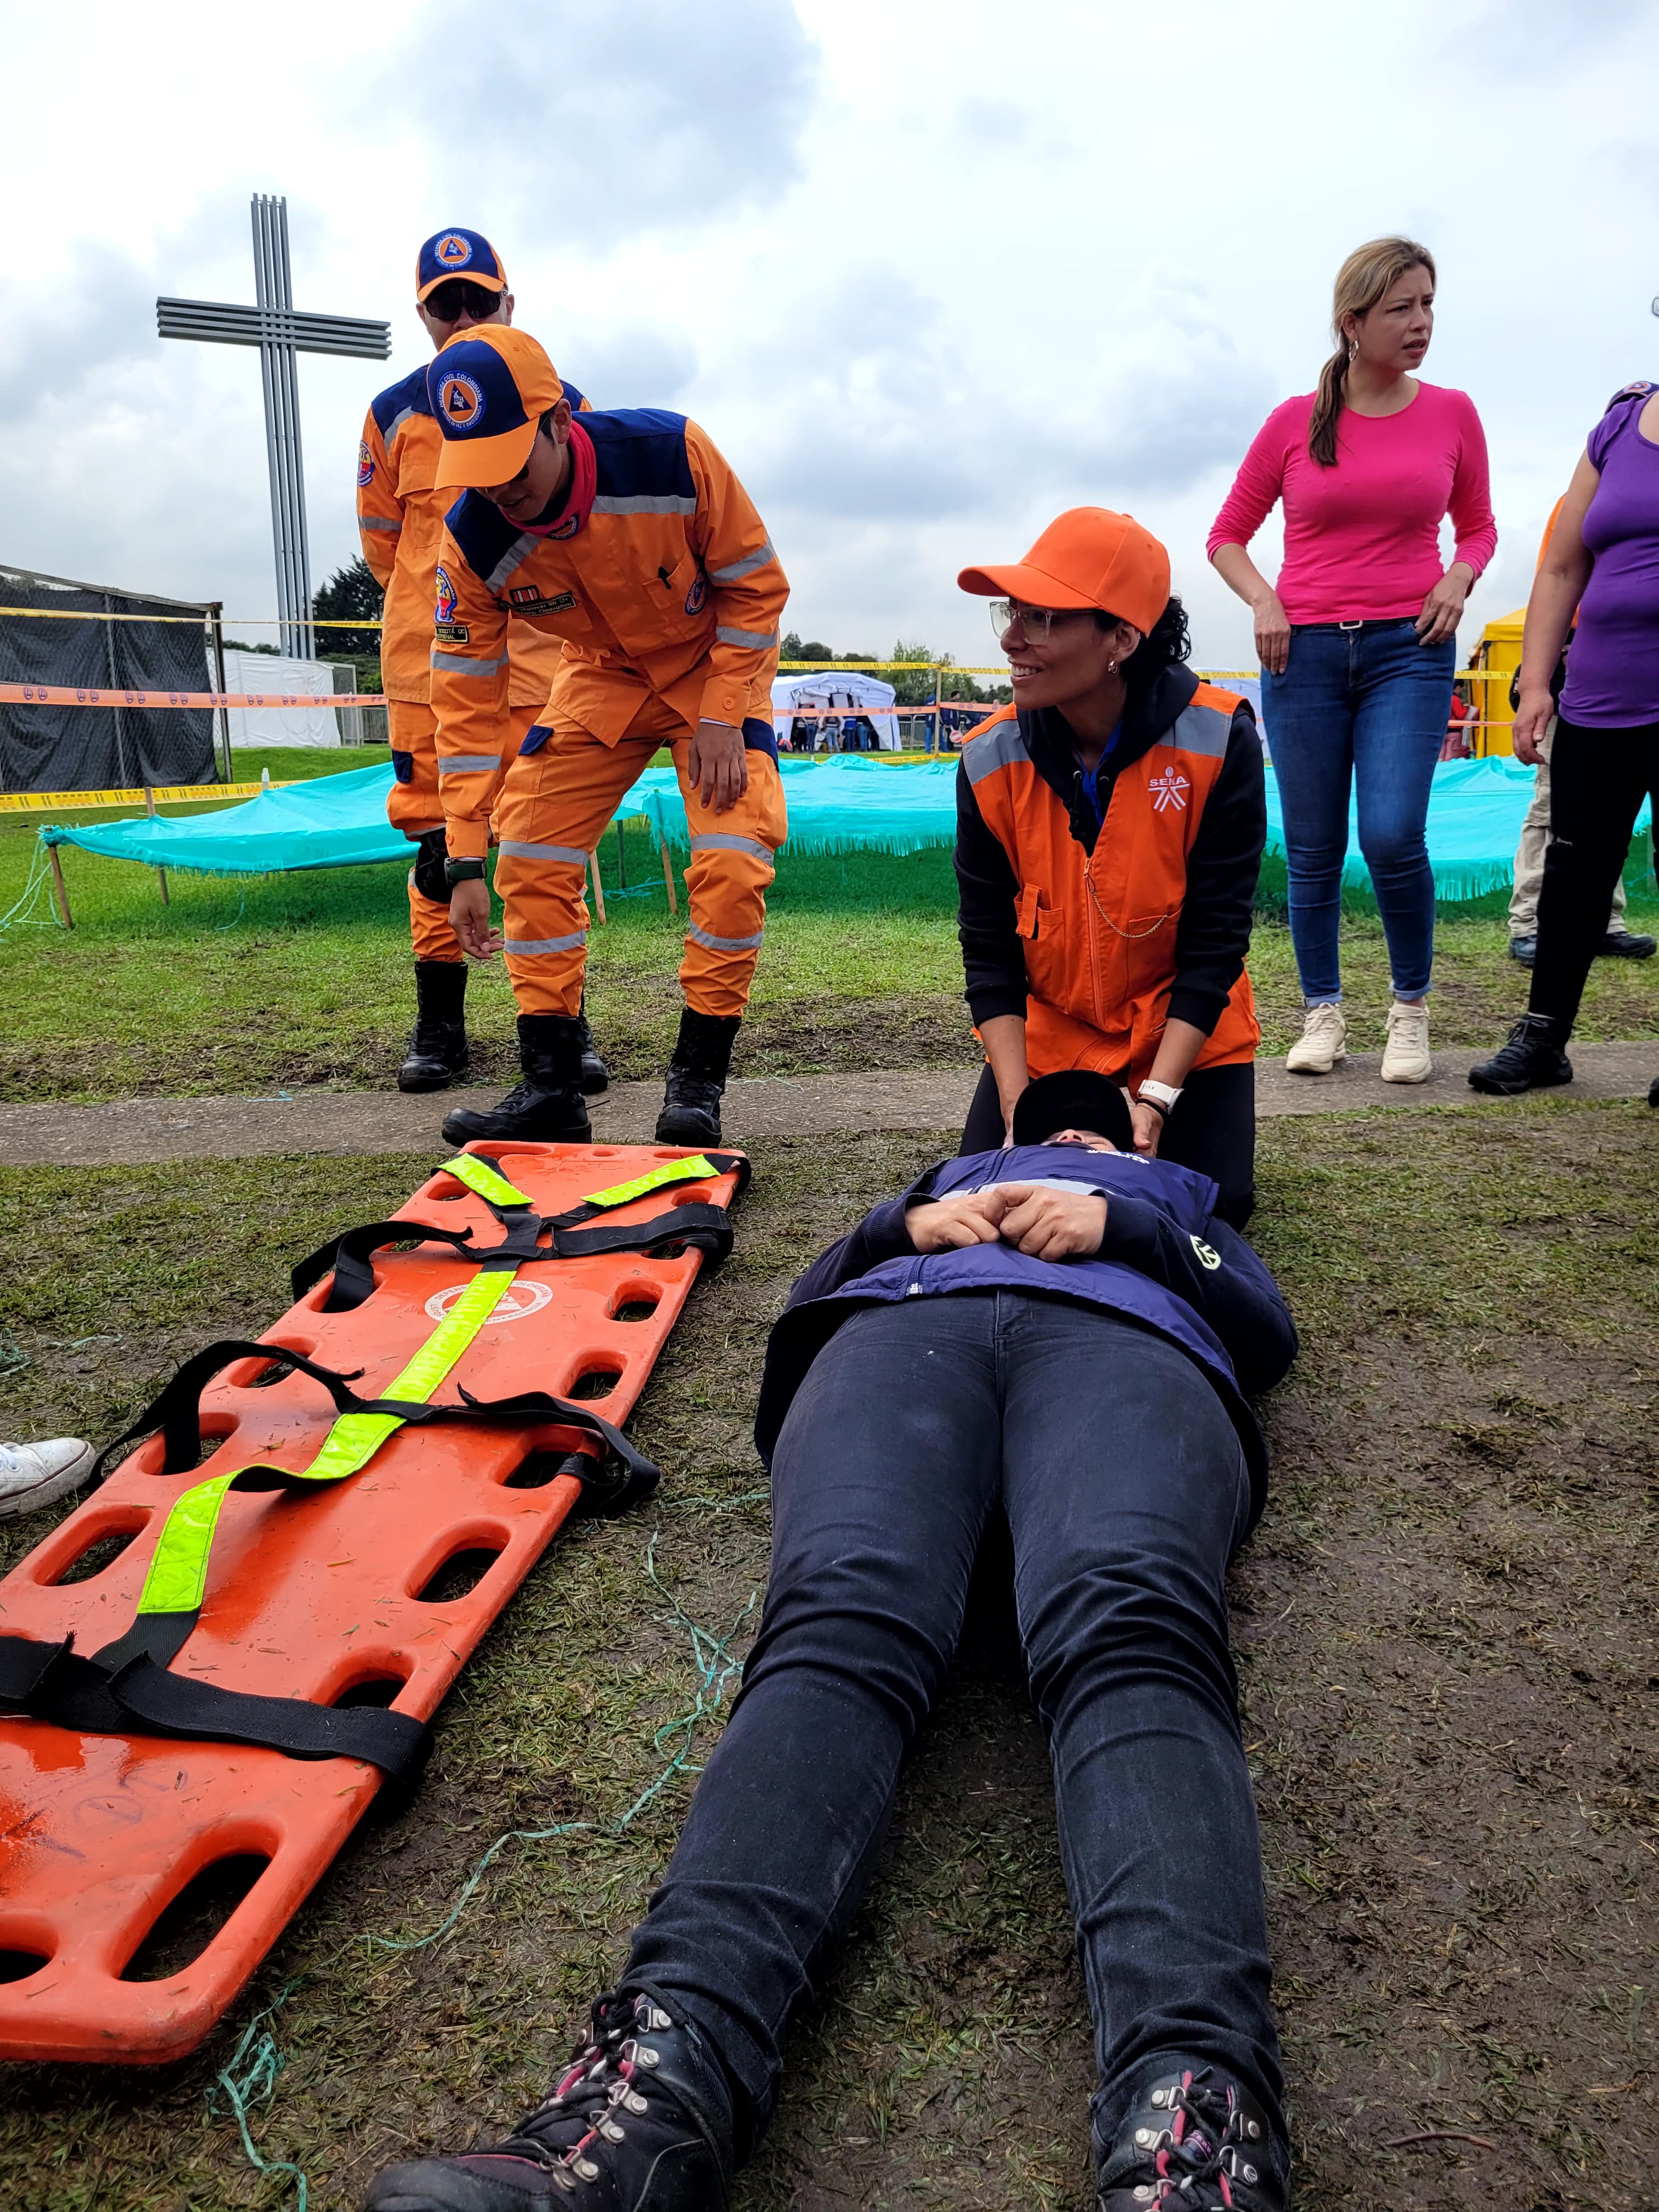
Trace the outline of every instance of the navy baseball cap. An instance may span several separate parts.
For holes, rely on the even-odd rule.
[[[422,244],[417,256],[417,302],[423,302],[441,284],[459,277],[500,293],[506,289],[507,281],[504,268],[492,245],[480,234],[469,229],[453,228],[440,231]]]
[[[1017,1102],[1012,1123],[1014,1145],[1042,1145],[1060,1130],[1070,1127],[1091,1131],[1109,1139],[1119,1152],[1133,1150],[1133,1122],[1121,1087],[1103,1075],[1088,1069],[1061,1071],[1032,1080]]]
[[[508,326],[489,324],[455,335],[440,350],[426,368],[428,396],[444,441],[435,478],[437,487],[487,487],[509,483],[526,464],[542,416],[564,396],[562,385],[545,349],[530,335]]]

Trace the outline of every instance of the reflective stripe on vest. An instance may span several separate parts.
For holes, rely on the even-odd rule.
[[[1033,1075],[1085,1066],[1120,1079],[1146,1076],[1161,1036],[1176,973],[1176,938],[1187,889],[1186,866],[1209,796],[1223,770],[1238,697],[1201,683],[1185,708],[1157,741],[1118,771],[1092,855],[1072,835],[1068,808],[1036,769],[1013,709],[1005,709],[965,742],[962,759],[982,819],[1006,853],[1016,879],[1014,921],[1023,943],[1028,986],[1027,1052]],[[1248,975],[1242,973],[1195,1065],[1201,1067],[1250,1060],[1260,1036]]]

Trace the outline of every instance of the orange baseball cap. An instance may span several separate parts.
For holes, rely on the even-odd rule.
[[[1170,596],[1170,564],[1165,547],[1130,516],[1100,507],[1086,507],[1066,511],[1047,527],[1019,564],[963,569],[957,581],[963,591],[987,597],[1004,595],[1031,605],[1060,610],[1092,609],[1117,616],[1145,634],[1153,629]]]
[[[458,331],[435,356],[426,369],[428,399],[444,441],[434,480],[439,488],[504,485],[520,472],[529,458],[542,415],[564,397],[562,385],[547,353],[534,338],[514,328],[490,324]]]

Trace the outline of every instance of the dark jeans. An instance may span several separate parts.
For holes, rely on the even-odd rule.
[[[1160,1141],[1158,1158],[1210,1176],[1218,1186],[1218,1213],[1231,1226],[1243,1231],[1255,1207],[1254,1164],[1255,1133],[1254,1063],[1194,1071],[1188,1078],[1179,1103],[1167,1122]],[[995,1079],[988,1064],[971,1103],[959,1148],[960,1155],[1000,1149],[1006,1139]]]
[[[773,1565],[763,1619],[730,1721],[699,1784],[682,1841],[635,1941],[627,1979],[660,1990],[705,2027],[746,2100],[757,2133],[775,2100],[786,2023],[860,1903],[908,1756],[956,1650],[975,1553],[1000,1501],[1011,1528],[1019,1632],[1054,1771],[1060,1850],[1097,2037],[1096,2132],[1109,2142],[1138,2081],[1181,2061],[1216,2063],[1262,2102],[1284,2158],[1258,1832],[1237,1716],[1224,1585],[1226,1564],[1248,1522],[1249,1484],[1236,1430],[1201,1373],[1164,1340],[1083,1306],[998,1290],[859,1309],[819,1355],[790,1410],[775,1455]]]
[[[1341,997],[1339,942],[1341,877],[1348,842],[1350,787],[1357,793],[1358,837],[1385,931],[1395,996],[1415,1000],[1428,991],[1431,976],[1435,907],[1425,828],[1433,772],[1447,729],[1455,661],[1455,639],[1431,647],[1419,642],[1411,617],[1357,626],[1312,625],[1293,627],[1286,669],[1281,676],[1262,672],[1262,699],[1269,749],[1280,799],[1287,854],[1290,925],[1304,1000],[1310,1004]]]
[[[1589,728],[1560,719],[1551,752],[1551,841],[1546,854],[1538,908],[1537,950],[1529,995],[1529,1010],[1572,1024],[1592,962],[1606,933],[1610,898],[1628,854],[1632,830],[1644,796],[1651,793],[1659,817],[1659,722],[1631,728]]]

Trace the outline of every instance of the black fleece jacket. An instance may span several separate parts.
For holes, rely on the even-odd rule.
[[[1234,714],[1221,773],[1208,799],[1188,860],[1186,893],[1174,943],[1175,975],[1167,1014],[1212,1033],[1243,969],[1249,944],[1253,902],[1266,835],[1265,789],[1261,751],[1253,709],[1243,701]],[[969,1008],[975,1024],[997,1016],[1027,1012],[1027,983],[1023,946],[1014,923],[1020,887],[1008,854],[980,812],[964,761],[958,768],[956,867],[959,886],[959,925]],[[1084,792],[1071,729],[1058,709],[1018,715],[1020,732],[1035,767],[1069,820],[1071,836],[1091,854],[1099,832],[1094,812]],[[1161,738],[1192,700],[1199,681],[1188,668],[1167,668],[1137,708],[1128,713],[1112,760],[1102,763],[1097,786],[1108,817],[1117,775]]]

